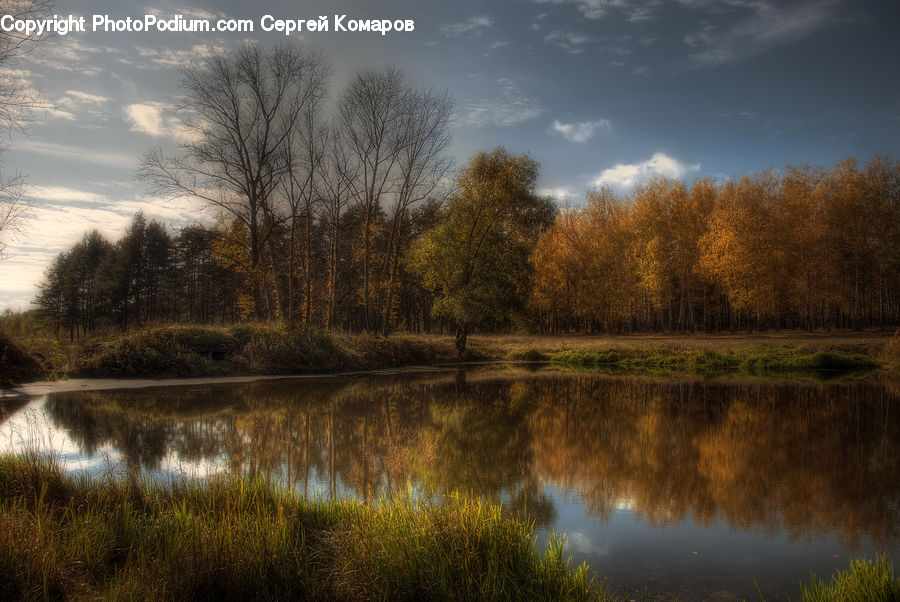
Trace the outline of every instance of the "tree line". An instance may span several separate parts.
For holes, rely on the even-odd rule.
[[[884,327],[900,323],[900,161],[878,156],[861,168],[853,158],[837,162],[832,169],[788,166],[783,173],[768,171],[718,183],[704,177],[690,185],[660,177],[640,185],[628,196],[616,196],[606,189],[588,192],[586,206],[562,208],[553,226],[542,237],[532,258],[536,278],[531,301],[540,314],[541,328],[552,332],[579,331],[623,332],[641,330],[717,331],[780,328],[847,328]]]
[[[152,192],[168,199],[199,199],[218,213],[214,224],[192,225],[175,232],[138,214],[122,239],[112,244],[93,231],[49,267],[36,303],[57,329],[73,339],[99,329],[137,327],[161,322],[232,323],[247,320],[279,320],[299,326],[370,332],[456,330],[458,348],[463,351],[469,331],[521,329],[546,332],[610,332],[886,326],[900,322],[900,168],[895,160],[877,157],[862,169],[851,159],[830,169],[803,167],[746,176],[719,183],[703,178],[690,185],[664,178],[651,179],[624,197],[602,188],[588,193],[585,206],[559,208],[535,192],[539,166],[527,155],[514,156],[501,148],[477,155],[455,174],[448,154],[454,100],[447,92],[413,86],[397,68],[358,73],[335,99],[328,95],[331,68],[322,55],[290,46],[268,49],[250,44],[234,51],[216,52],[182,71],[183,124],[175,154],[155,147],[143,155],[138,174]]]

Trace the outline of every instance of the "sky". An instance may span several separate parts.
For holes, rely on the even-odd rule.
[[[40,93],[42,104],[26,134],[13,133],[0,160],[0,172],[27,174],[31,207],[23,232],[12,238],[0,265],[0,311],[29,309],[48,263],[95,227],[112,241],[121,237],[136,211],[175,227],[212,218],[210,211],[191,201],[154,198],[134,176],[141,154],[155,146],[174,151],[181,136],[179,70],[209,53],[254,41],[268,47],[288,43],[321,51],[334,69],[328,92],[334,100],[357,71],[399,67],[414,85],[450,91],[455,100],[452,155],[460,166],[476,153],[503,145],[512,153],[529,153],[540,165],[539,191],[565,203],[583,203],[585,192],[603,184],[624,195],[643,180],[658,174],[687,181],[707,176],[721,180],[788,165],[830,165],[850,156],[864,162],[877,154],[900,157],[900,35],[900,2],[889,0],[447,0],[324,1],[272,0],[179,3],[162,0],[56,0],[53,12],[61,17],[86,16],[87,31],[49,37],[28,54],[4,65],[0,75]],[[254,32],[92,32],[92,15],[126,18],[245,19],[253,21]],[[412,32],[334,31],[334,15],[346,15],[346,19],[414,20]],[[329,18],[329,32],[262,32],[263,16],[287,20]]]

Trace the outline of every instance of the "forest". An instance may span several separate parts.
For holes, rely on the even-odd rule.
[[[878,155],[862,165],[849,158],[830,167],[789,167],[718,181],[703,177],[690,184],[657,176],[622,196],[605,187],[588,192],[584,202],[559,205],[535,193],[540,168],[530,156],[499,148],[478,154],[457,170],[448,154],[453,122],[453,97],[447,92],[413,86],[398,68],[359,73],[336,99],[329,96],[330,66],[321,55],[290,47],[247,46],[232,52],[214,54],[182,72],[186,132],[175,154],[156,147],[142,155],[138,175],[155,195],[172,200],[200,200],[217,218],[184,226],[158,223],[138,212],[120,240],[110,242],[95,230],[53,260],[35,303],[51,328],[75,341],[96,332],[170,323],[231,324],[247,321],[277,321],[302,327],[355,332],[456,332],[458,345],[469,332],[597,333],[727,331],[888,327],[900,324],[900,161]]]

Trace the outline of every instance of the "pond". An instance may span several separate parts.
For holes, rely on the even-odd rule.
[[[858,557],[886,553],[897,565],[900,554],[900,386],[875,380],[783,383],[638,376],[542,367],[493,366],[438,370],[415,374],[386,374],[277,380],[238,384],[57,394],[21,401],[3,400],[0,452],[28,448],[53,451],[69,470],[101,474],[108,471],[141,470],[161,479],[229,472],[262,473],[307,495],[376,499],[399,494],[437,500],[452,491],[481,496],[533,521],[540,546],[553,531],[566,533],[568,552],[615,588],[645,586],[659,599],[756,599],[754,579],[768,600],[798,599],[800,582],[813,571],[824,577]]]

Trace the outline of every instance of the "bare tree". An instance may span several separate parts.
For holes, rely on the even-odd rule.
[[[34,48],[43,37],[33,33],[28,34],[13,31],[0,33],[0,131],[6,139],[15,131],[23,132],[31,121],[33,109],[37,108],[40,101],[37,93],[10,65],[17,59]],[[0,236],[21,234],[28,213],[27,186],[25,176],[18,173],[12,175],[0,174]],[[0,0],[0,14],[12,16],[14,20],[39,18],[49,13],[52,7],[52,0]],[[0,258],[8,244],[0,239]],[[0,143],[0,155],[6,150],[5,140]]]
[[[150,184],[153,193],[172,198],[195,198],[223,210],[244,224],[249,236],[249,270],[256,314],[261,316],[275,313],[268,301],[263,251],[271,233],[285,218],[276,212],[276,190],[290,171],[292,154],[289,150],[295,130],[301,123],[305,112],[321,95],[329,69],[321,55],[289,46],[265,50],[257,45],[248,45],[231,52],[213,52],[199,64],[183,69],[181,86],[186,98],[181,108],[187,115],[187,134],[182,138],[180,156],[169,156],[154,148],[143,155],[138,175]]]
[[[304,249],[302,257],[303,276],[305,299],[303,321],[307,327],[311,325],[312,293],[313,225],[323,199],[322,181],[330,132],[321,126],[319,114],[324,96],[324,86],[322,92],[310,100],[294,133],[293,140],[288,146],[287,176],[284,180],[283,190],[288,208],[290,223],[288,269],[288,320],[294,322],[296,288],[298,239],[302,235]]]
[[[27,189],[26,178],[17,173],[11,176],[4,174],[0,174],[0,235],[14,235],[21,234],[29,206],[26,196]],[[4,257],[7,244],[4,240],[0,238],[0,258]]]
[[[402,122],[405,97],[409,93],[402,74],[398,69],[391,67],[382,73],[364,72],[358,73],[342,97],[339,107],[341,136],[350,163],[349,168],[357,176],[347,180],[353,200],[360,210],[363,218],[363,297],[365,312],[364,326],[368,333],[374,330],[374,318],[372,308],[372,285],[373,229],[381,203],[382,196],[391,191],[402,140]]]
[[[32,111],[39,103],[38,95],[9,65],[17,59],[34,49],[39,42],[46,37],[46,33],[40,36],[35,32],[29,33],[10,31],[0,33],[0,128],[8,134],[16,130],[23,131],[31,120]],[[53,4],[52,0],[0,0],[0,15],[11,15],[14,21],[42,18],[51,11]]]
[[[427,89],[420,92],[410,92],[405,95],[400,123],[397,168],[399,176],[389,218],[391,226],[382,274],[386,299],[382,305],[383,314],[381,324],[383,334],[387,335],[391,327],[391,319],[401,260],[409,244],[409,225],[410,211],[416,204],[436,195],[438,189],[453,166],[453,159],[444,154],[451,141],[451,119],[453,107],[453,100],[449,93]]]
[[[352,161],[338,129],[333,125],[331,138],[321,180],[322,199],[320,219],[327,228],[326,240],[328,249],[328,306],[327,325],[330,330],[335,330],[337,326],[338,281],[341,274],[341,266],[347,259],[339,256],[341,237],[341,219],[345,209],[350,201],[350,192],[359,175],[360,163]]]

